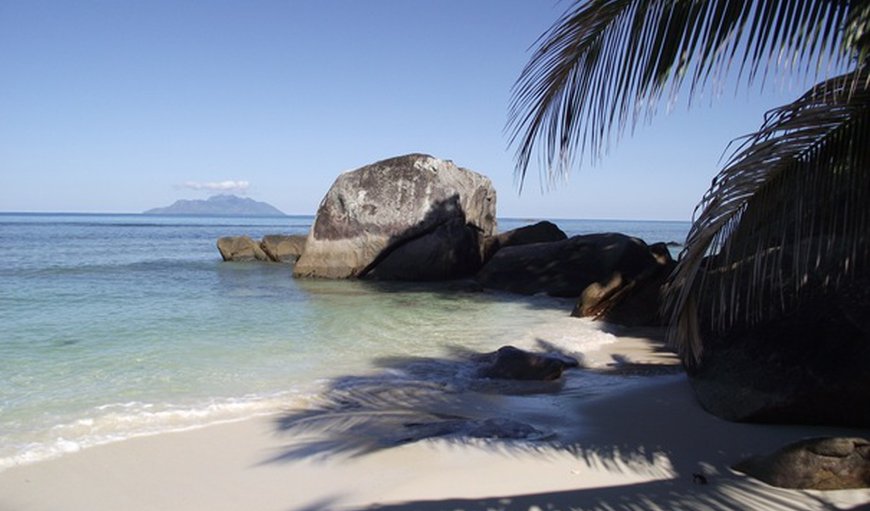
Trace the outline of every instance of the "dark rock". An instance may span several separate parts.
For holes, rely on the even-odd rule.
[[[655,257],[658,264],[663,266],[676,264],[669,249],[669,245],[663,242],[659,242],[648,246],[651,253]]]
[[[272,261],[285,263],[290,262],[295,262],[301,255],[305,248],[306,235],[265,235],[261,241],[260,246],[264,252]]]
[[[870,333],[855,317],[869,317],[870,307],[867,301],[821,297],[808,302],[788,316],[719,336],[706,334],[702,358],[697,366],[688,368],[690,380],[701,405],[710,412],[728,420],[753,422],[833,425],[859,427],[870,427],[870,354]]]
[[[562,241],[532,244],[501,248],[477,275],[483,287],[525,294],[545,293],[552,296],[569,297],[579,297],[588,286],[595,284],[607,287],[615,278],[624,281],[635,278],[657,264],[646,243],[638,239],[615,233],[606,233],[570,237]]]
[[[621,273],[616,273],[606,284],[593,283],[584,290],[571,315],[579,317],[594,317],[612,323],[628,326],[662,326],[667,323],[662,312],[665,286],[676,265],[664,243],[656,243],[648,247],[654,263],[632,278],[627,278]]]
[[[862,438],[815,438],[801,441],[787,446],[770,455],[750,458],[737,464],[732,468],[738,471],[777,487],[796,489],[831,490],[866,488],[870,487],[870,441]]]
[[[269,261],[270,259],[262,249],[259,244],[247,236],[240,236],[236,237],[220,237],[217,242],[217,247],[224,261]]]
[[[560,355],[531,353],[511,346],[505,346],[495,352],[483,355],[479,361],[482,365],[478,373],[480,377],[496,379],[531,380],[554,380],[560,378],[564,369],[578,367],[579,363],[575,360]]]
[[[664,322],[662,314],[663,288],[675,266],[666,244],[660,243],[649,246],[639,239],[616,233],[605,233],[571,237],[561,241],[504,247],[499,250],[478,274],[478,280],[484,287],[526,294],[544,293],[554,296],[579,298],[572,314],[579,317],[590,317],[628,326],[662,326]]]
[[[294,276],[336,278],[362,277],[375,270],[382,263],[388,263],[390,267],[380,270],[380,279],[395,275],[408,280],[435,278],[436,273],[453,276],[467,273],[465,251],[472,232],[476,232],[478,260],[482,258],[484,238],[492,235],[495,230],[495,192],[488,178],[457,166],[451,162],[420,154],[413,154],[381,161],[344,174],[338,177],[322,201],[303,253],[294,268]],[[431,271],[418,264],[421,278],[409,272],[409,263],[402,257],[403,253],[415,256],[425,249],[440,250],[432,258],[438,262],[439,272]],[[398,247],[407,243],[417,243],[403,252]],[[458,267],[449,267],[450,260],[456,260]],[[445,237],[458,236],[456,244]]]
[[[502,248],[537,243],[560,241],[567,238],[566,234],[554,224],[548,221],[541,221],[535,224],[504,232],[488,238],[485,241],[485,260],[489,260],[496,252]]]

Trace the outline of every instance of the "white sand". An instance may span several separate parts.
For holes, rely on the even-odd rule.
[[[696,404],[683,374],[646,377],[612,377],[632,382],[631,388],[592,396],[579,384],[568,383],[559,395],[511,396],[472,393],[444,406],[468,408],[481,417],[499,414],[555,434],[546,442],[502,442],[463,438],[428,440],[356,454],[341,447],[366,445],[372,438],[350,437],[340,429],[304,435],[282,432],[273,416],[190,431],[138,438],[84,450],[61,458],[0,471],[0,511],[72,510],[307,510],[345,509],[470,510],[634,510],[855,509],[870,502],[870,490],[815,492],[776,489],[728,470],[728,466],[750,454],[765,453],[803,437],[830,434],[863,435],[867,432],[818,428],[747,425],[724,422],[703,412]],[[637,338],[625,338],[587,356],[586,362],[602,368],[612,363],[673,363],[673,357],[653,350],[654,345]],[[694,484],[692,472],[705,472],[709,485]]]

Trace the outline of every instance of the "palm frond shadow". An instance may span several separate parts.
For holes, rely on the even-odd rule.
[[[551,511],[615,511],[696,510],[739,511],[754,509],[762,509],[770,511],[791,511],[796,509],[819,510],[844,510],[815,495],[803,494],[798,497],[794,492],[769,487],[765,488],[745,480],[726,481],[722,484],[703,486],[677,483],[666,480],[602,488],[581,489],[504,497],[473,499],[422,500],[369,507],[365,509],[384,511],[441,511],[445,510],[486,511],[527,511],[533,509],[545,509]],[[864,505],[858,504],[852,510],[867,509]]]
[[[379,370],[376,374],[338,377],[331,381],[317,406],[280,415],[275,423],[278,434],[289,436],[288,443],[263,463],[273,463],[358,457],[424,440],[485,450],[508,457],[530,455],[564,461],[566,454],[579,465],[614,473],[644,474],[654,480],[618,486],[476,499],[423,500],[366,508],[388,510],[478,510],[525,511],[529,509],[636,511],[659,509],[774,510],[809,509],[839,509],[816,495],[769,487],[730,471],[728,466],[750,455],[767,452],[808,435],[855,435],[854,431],[825,428],[794,428],[728,423],[707,414],[696,405],[685,375],[629,376],[579,369],[568,371],[560,381],[545,383],[513,382],[482,379],[475,376],[480,354],[456,347],[442,358],[400,357],[377,360]],[[700,485],[693,481],[694,472],[706,474],[710,484]],[[550,351],[554,346],[539,339],[539,350]],[[656,386],[653,400],[647,391]],[[673,427],[676,419],[683,427]]]
[[[710,467],[730,478],[727,467],[745,457],[774,450],[785,443],[803,438],[808,428],[783,429],[762,425],[726,423],[698,408],[684,374],[621,372],[617,354],[614,372],[601,372],[582,368],[568,371],[556,382],[530,382],[493,380],[477,377],[481,354],[455,347],[444,358],[400,357],[377,360],[378,371],[371,374],[342,376],[331,380],[315,405],[307,409],[290,411],[275,418],[276,433],[287,436],[289,441],[263,463],[273,463],[361,456],[419,441],[428,440],[478,448],[507,455],[565,456],[566,452],[583,464],[612,472],[646,472],[664,478],[692,479],[692,474]],[[817,428],[818,436],[844,434],[844,430]],[[544,340],[539,340],[538,350],[553,353],[557,348]],[[650,388],[659,388],[651,399]],[[717,449],[705,448],[712,442]]]
[[[535,449],[552,444],[555,435],[534,425],[536,417],[527,415],[554,413],[552,410],[524,411],[533,396],[548,395],[555,399],[566,386],[567,378],[552,382],[494,380],[476,377],[484,354],[453,346],[443,358],[423,357],[389,357],[375,360],[377,372],[372,374],[341,376],[330,381],[318,404],[306,410],[289,412],[277,418],[276,426],[279,431],[297,436],[315,435],[313,439],[295,443],[269,461],[286,461],[310,457],[343,455],[358,456],[416,441],[433,438],[462,443],[477,441],[512,449]],[[571,358],[546,341],[538,340],[540,351]],[[583,380],[583,375],[574,375],[570,381]]]

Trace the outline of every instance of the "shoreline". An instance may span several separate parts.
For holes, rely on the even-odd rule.
[[[273,415],[288,407],[309,406],[328,388],[329,382],[342,378],[378,379],[380,375],[403,370],[402,364],[415,361],[408,349],[392,354],[385,352],[358,358],[361,363],[341,361],[331,367],[317,367],[317,375],[312,372],[304,382],[295,373],[286,387],[269,389],[264,392],[203,398],[190,403],[154,400],[135,400],[95,405],[88,413],[50,425],[41,424],[39,429],[25,421],[20,423],[36,432],[31,438],[6,436],[7,443],[0,445],[0,474],[15,467],[45,462],[93,448],[137,438],[194,430],[217,424],[237,422],[255,417]],[[529,350],[539,350],[545,338],[547,346],[557,350],[568,349],[575,356],[579,346],[593,348],[613,341],[613,335],[600,329],[589,320],[572,318],[564,314],[564,305],[560,299],[545,298],[531,302],[508,300],[510,304],[520,303],[525,318],[536,321],[527,331],[524,319],[518,323],[522,328],[511,333],[516,345]],[[419,352],[429,356],[422,359],[438,365],[461,363],[465,348],[453,343],[444,343]],[[500,293],[485,302],[501,308]],[[495,350],[499,345],[486,340],[490,346],[474,346],[478,350]],[[445,375],[429,374],[431,378],[441,380]],[[336,293],[334,289],[326,289],[323,294]],[[17,453],[12,447],[24,446]],[[495,337],[503,337],[499,331]]]
[[[692,509],[848,509],[870,502],[870,490],[815,492],[776,489],[728,470],[728,466],[749,455],[766,453],[796,439],[827,434],[857,434],[853,429],[727,423],[704,412],[695,401],[684,374],[629,376],[617,374],[627,364],[647,368],[675,362],[646,339],[628,336],[587,354],[585,364],[605,370],[592,373],[615,381],[612,389],[590,396],[579,375],[588,371],[572,371],[559,392],[542,394],[461,392],[451,396],[458,401],[438,404],[443,411],[455,406],[486,417],[499,414],[549,433],[544,439],[483,439],[460,434],[409,442],[377,443],[391,433],[382,427],[396,424],[379,420],[360,430],[353,424],[334,422],[324,429],[282,430],[280,414],[203,427],[192,430],[132,438],[0,472],[0,510],[29,511],[59,509],[193,510],[198,509],[316,510],[327,509],[504,509],[508,510],[589,508],[633,509],[637,506]],[[693,484],[692,472],[706,473],[709,485]],[[359,431],[370,431],[372,442],[359,449]]]

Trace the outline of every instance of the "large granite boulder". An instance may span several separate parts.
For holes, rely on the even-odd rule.
[[[710,412],[728,420],[752,422],[813,424],[861,427],[870,427],[870,326],[870,287],[856,282],[856,293],[846,293],[809,300],[791,314],[751,327],[733,330],[726,335],[706,334],[702,356],[698,365],[686,368],[699,403]]]
[[[307,237],[306,235],[265,235],[260,242],[260,247],[270,260],[275,262],[290,263],[295,262],[301,255],[304,250]]]
[[[220,237],[217,242],[217,247],[224,261],[270,261],[269,256],[265,253],[257,242],[247,236],[240,236],[236,237]]]
[[[642,240],[617,233],[605,233],[576,236],[560,241],[507,247],[499,250],[477,275],[478,281],[486,288],[525,294],[545,293],[552,296],[567,297],[580,297],[586,288],[592,285],[609,286],[612,281],[628,282],[656,267],[657,263],[649,248]]]
[[[541,243],[565,240],[568,236],[553,223],[548,221],[541,221],[534,224],[507,231],[490,237],[485,240],[485,260],[489,260],[496,252],[502,248],[537,243]]]
[[[411,154],[378,162],[340,175],[321,202],[303,254],[295,265],[294,276],[302,277],[345,278],[366,276],[410,280],[446,279],[471,275],[479,269],[483,255],[483,239],[492,235],[496,228],[495,191],[489,179],[472,171],[457,167],[454,163],[421,154]],[[416,259],[425,251],[428,267]]]
[[[556,354],[542,354],[530,352],[511,346],[504,346],[495,352],[482,355],[478,361],[481,365],[477,375],[485,378],[519,380],[542,380],[546,381],[559,379],[564,370],[580,366],[578,361]]]
[[[750,458],[735,465],[734,469],[774,486],[793,489],[834,490],[864,488],[870,487],[870,441],[862,438],[812,438],[789,445],[769,455]]]

